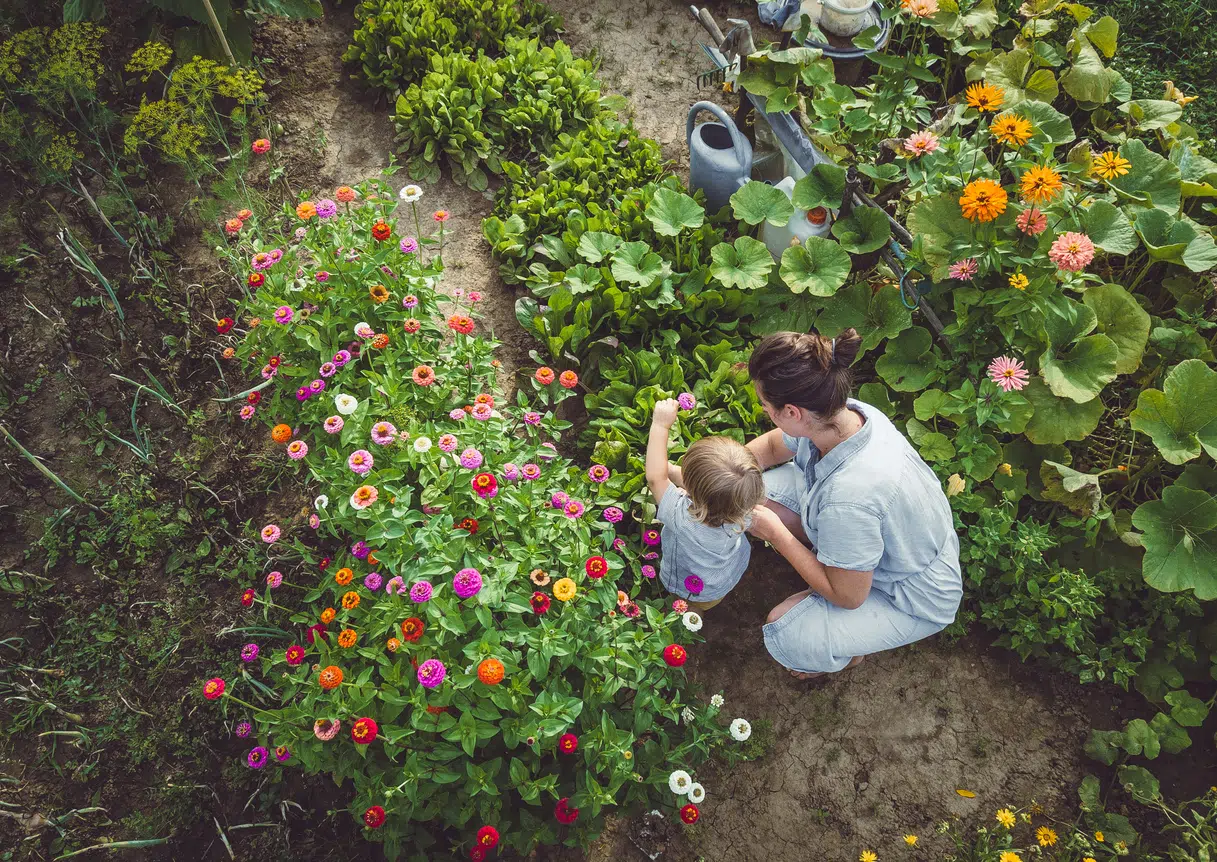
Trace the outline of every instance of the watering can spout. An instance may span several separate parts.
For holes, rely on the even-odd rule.
[[[752,146],[723,108],[715,103],[704,101],[694,104],[689,110],[686,127],[686,135],[690,156],[690,175],[689,186],[691,190],[700,189],[704,191],[707,212],[715,213],[727,204],[734,191],[747,182],[751,175],[753,156]],[[695,127],[694,122],[701,110],[711,113],[720,121],[705,123]]]

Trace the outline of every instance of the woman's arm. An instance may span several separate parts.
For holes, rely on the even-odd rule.
[[[873,571],[856,571],[826,566],[817,559],[815,553],[796,538],[772,510],[760,505],[754,510],[752,523],[749,532],[768,542],[789,562],[812,589],[833,604],[848,609],[855,609],[861,606],[870,593]]]
[[[657,504],[662,498],[670,483],[669,476],[668,448],[670,430],[676,419],[679,404],[671,398],[656,403],[648,439],[645,462],[645,473],[647,482]]]
[[[745,444],[746,448],[750,450],[756,458],[762,471],[787,462],[794,458],[795,453],[790,450],[783,441],[783,432],[779,429],[773,429]]]

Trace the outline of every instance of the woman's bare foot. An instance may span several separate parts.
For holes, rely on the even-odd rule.
[[[826,672],[806,673],[790,670],[791,675],[796,679],[805,681],[828,675]],[[853,657],[843,670],[855,667],[863,661],[864,656]]]

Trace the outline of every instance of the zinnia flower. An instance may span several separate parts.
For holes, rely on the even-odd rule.
[[[432,597],[433,591],[433,587],[431,583],[425,580],[421,580],[413,583],[410,590],[410,599],[416,603],[423,603],[427,601]]]
[[[281,534],[280,528],[274,524],[268,524],[261,529],[261,537],[264,542],[268,544],[272,544],[280,538]]]
[[[538,568],[531,571],[529,576],[532,583],[537,586],[547,586],[550,582],[550,576],[543,570]]]
[[[254,661],[257,657],[259,653],[259,648],[257,644],[253,643],[249,643],[244,646],[241,651],[241,656],[242,660],[248,663]]]
[[[368,485],[362,485],[351,495],[350,502],[352,507],[360,510],[368,508],[376,502],[378,498],[378,490],[374,486]]]
[[[1016,218],[1016,225],[1020,231],[1031,236],[1037,236],[1047,228],[1047,218],[1045,212],[1034,207],[1022,210]]]
[[[560,601],[564,602],[568,601],[574,597],[577,591],[577,587],[574,581],[570,578],[564,577],[555,582],[553,588],[553,596]]]
[[[534,376],[537,381],[543,385],[549,385],[555,380],[555,371],[547,366],[542,366],[536,370]]]
[[[469,598],[476,594],[482,589],[483,583],[479,570],[473,568],[466,568],[461,570],[454,576],[453,585],[454,591],[459,598]]]
[[[370,591],[377,591],[381,586],[384,579],[378,572],[369,572],[364,579],[364,587]]]
[[[277,308],[274,313],[273,318],[277,323],[286,325],[294,318],[294,310],[289,306],[284,305]]]
[[[576,500],[570,500],[564,508],[564,514],[571,519],[576,519],[582,516],[585,510],[584,504]]]
[[[699,804],[704,801],[706,794],[704,786],[696,782],[691,785],[687,795],[690,801]]]
[[[251,145],[251,150],[256,154],[263,154],[267,152],[271,149],[271,143],[268,139],[260,138],[253,141]]]
[[[369,295],[372,300],[377,303],[383,303],[389,299],[389,291],[383,284],[374,284],[369,289]]]
[[[412,184],[406,184],[399,192],[399,197],[403,202],[410,203],[418,201],[423,195],[423,191],[418,185]]]
[[[432,367],[427,365],[417,365],[413,371],[412,376],[413,381],[418,385],[423,386],[431,386],[436,380]]]
[[[987,372],[990,379],[1004,391],[1021,390],[1028,384],[1029,376],[1021,361],[1004,355],[993,360],[988,367]]]
[[[392,235],[392,228],[386,223],[382,221],[378,221],[373,225],[371,233],[374,239],[378,241],[385,241]]]
[[[271,571],[266,577],[266,582],[271,589],[276,589],[283,583],[283,576],[281,572],[277,571]]]
[[[641,573],[645,578],[650,579],[655,578],[657,574],[654,566],[647,564],[641,565]]]
[[[256,769],[260,769],[264,767],[268,761],[268,752],[266,748],[261,746],[256,746],[247,755],[247,765],[251,768]]]
[[[682,822],[687,825],[691,825],[696,823],[700,815],[698,807],[694,803],[689,803],[680,808],[680,815]]]
[[[534,411],[528,411],[523,416],[524,422],[529,425],[535,426],[540,424],[542,418],[540,414]]]
[[[436,211],[433,215],[433,220],[438,223],[442,224],[448,220],[450,216],[449,212],[441,209]]]
[[[336,408],[341,415],[351,415],[358,409],[359,403],[355,397],[347,394],[339,394],[335,396],[335,402]]]
[[[473,447],[468,447],[460,454],[460,462],[463,467],[470,470],[477,469],[483,462],[483,456],[481,452]]]
[[[345,424],[343,419],[339,416],[335,415],[327,418],[323,425],[324,430],[330,434],[335,434],[341,431]]]
[[[692,611],[687,611],[682,616],[682,621],[687,630],[691,632],[698,632],[703,626],[703,620],[700,615]]]
[[[486,825],[477,830],[476,841],[479,847],[492,849],[498,844],[500,837],[498,830],[494,826]]]
[[[959,200],[962,213],[967,220],[986,223],[995,219],[1006,210],[1008,198],[1006,191],[995,181],[987,179],[978,179],[967,184]]]
[[[680,796],[687,794],[689,789],[692,785],[692,777],[686,770],[674,770],[669,777],[669,790],[674,794]]]
[[[412,442],[413,449],[420,454],[425,453],[432,447],[432,441],[428,437],[421,435]]]
[[[442,683],[446,676],[446,668],[442,662],[436,659],[429,659],[420,665],[417,672],[417,677],[420,683],[426,688],[433,689],[437,687]]]
[[[905,150],[915,157],[925,155],[936,151],[940,146],[939,138],[932,132],[928,130],[923,130],[908,137],[903,144]]]
[[[562,387],[568,389],[573,389],[578,383],[578,376],[574,371],[566,370],[559,375],[559,382]]]
[[[351,730],[351,737],[354,742],[358,744],[369,744],[374,741],[378,734],[379,729],[375,720],[369,717],[364,717],[355,721]]]
[[[1108,151],[1098,155],[1092,162],[1091,169],[1092,174],[1106,180],[1112,180],[1128,174],[1131,168],[1131,162],[1112,151]]]
[[[982,82],[977,82],[967,88],[965,94],[967,104],[983,112],[990,112],[995,111],[1004,103],[1004,92],[1000,87]]]
[[[1000,115],[994,119],[990,125],[990,131],[998,141],[1017,147],[1021,147],[1027,144],[1031,138],[1033,129],[1031,122],[1018,114],[1008,112]]]
[[[343,677],[343,673],[341,669],[336,666],[331,665],[321,670],[319,674],[318,681],[321,687],[326,690],[331,690],[338,687],[342,683]]]
[[[421,327],[421,322],[415,318],[409,318],[403,322],[403,329],[406,333],[411,334],[417,333]]]
[[[355,200],[356,194],[354,190],[348,186],[339,186],[335,192],[335,196],[338,201],[344,203],[348,203]]]
[[[413,643],[418,641],[422,636],[425,630],[425,623],[420,618],[414,617],[410,617],[401,623],[401,629],[403,640]]]
[[[223,679],[219,678],[213,678],[206,681],[203,688],[204,697],[209,700],[217,699],[223,695],[225,688],[225,683]]]
[[[482,499],[494,498],[497,494],[497,482],[494,476],[489,473],[478,473],[471,481],[473,489]]]
[[[686,663],[688,655],[686,650],[681,646],[677,644],[671,644],[664,648],[662,655],[665,663],[672,667],[679,667]]]
[[[686,591],[694,595],[700,594],[704,588],[704,582],[702,578],[694,574],[686,576],[684,583]]]
[[[457,438],[451,434],[444,434],[439,438],[438,445],[441,450],[447,453],[453,452],[459,444]]]
[[[903,7],[916,18],[928,18],[933,16],[940,9],[937,0],[907,0],[907,4]]]
[[[469,334],[473,332],[474,328],[474,324],[473,319],[465,315],[455,314],[449,317],[448,322],[449,328],[456,332],[463,334]]]
[[[1017,272],[1009,277],[1008,282],[1011,287],[1020,290],[1026,290],[1029,285],[1029,280],[1027,276],[1021,272]]]
[[[305,652],[302,646],[296,645],[291,645],[285,652],[285,658],[288,665],[295,667],[302,663],[305,656]]]
[[[974,278],[978,271],[978,262],[973,258],[969,258],[952,264],[948,270],[950,278],[962,281],[970,281]]]
[[[413,237],[404,237],[399,244],[400,251],[404,254],[413,254],[419,249],[418,241]],[[410,308],[414,306],[406,306]]]
[[[477,404],[473,406],[472,415],[474,419],[481,421],[485,421],[491,418],[494,414],[493,408],[486,404]]]
[[[305,201],[297,205],[296,209],[296,213],[299,218],[306,221],[317,215],[317,210],[313,203],[309,201]]]
[[[589,578],[596,579],[604,578],[608,571],[608,564],[606,559],[602,556],[596,555],[588,559],[585,563],[585,571]]]
[[[365,825],[369,828],[380,828],[384,823],[386,819],[386,813],[383,807],[377,805],[369,807],[364,813],[362,818]]]
[[[531,605],[534,612],[539,615],[545,614],[548,610],[551,604],[550,598],[546,595],[540,592],[534,592],[530,600]]]
[[[611,474],[608,468],[602,465],[594,464],[589,469],[587,474],[590,480],[597,483],[603,483],[609,478]]]
[[[315,209],[317,215],[323,219],[327,219],[335,215],[337,211],[337,207],[335,201],[328,199],[323,199],[317,202]]]
[[[678,395],[677,399],[678,405],[680,410],[688,411],[694,409],[697,403],[696,398],[691,392],[683,392]]]
[[[292,460],[299,460],[305,457],[308,452],[307,444],[301,440],[295,440],[290,443],[287,448],[287,453]]]
[[[613,506],[608,506],[603,510],[602,515],[605,521],[614,524],[620,523],[624,516],[624,512],[620,508]]]
[[[1062,176],[1053,168],[1045,165],[1038,165],[1031,168],[1023,174],[1020,180],[1020,193],[1023,200],[1033,203],[1046,203],[1054,198],[1063,188]]]
[[[382,421],[374,424],[371,430],[371,437],[373,441],[379,445],[387,445],[395,441],[397,434],[397,429],[391,423]]]
[[[746,720],[742,718],[737,718],[729,725],[729,731],[734,740],[742,742],[745,741],[750,737],[752,730],[750,723]]]
[[[291,756],[290,751],[287,746],[279,746],[274,749],[274,754],[276,761],[281,763],[286,762],[289,760]]]
[[[252,725],[247,721],[243,720],[236,725],[234,732],[238,738],[247,738],[252,732]]]
[[[652,546],[658,545],[660,542],[660,532],[653,528],[649,528],[643,531],[642,540],[645,545]]]
[[[555,818],[560,824],[567,825],[574,823],[577,819],[579,815],[579,809],[569,806],[569,797],[563,797],[555,806],[554,812]]]
[[[1082,233],[1067,231],[1058,236],[1050,248],[1048,254],[1050,259],[1062,270],[1072,272],[1080,272],[1092,261],[1095,255],[1095,246],[1089,237]]]

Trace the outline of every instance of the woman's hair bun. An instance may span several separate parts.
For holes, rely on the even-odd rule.
[[[855,329],[851,327],[838,334],[833,342],[832,364],[844,368],[850,367],[858,355],[862,342],[862,338]]]

